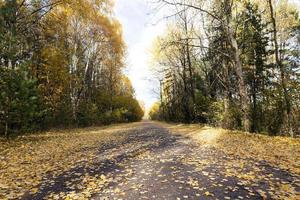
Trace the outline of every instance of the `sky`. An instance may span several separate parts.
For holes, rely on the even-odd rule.
[[[164,23],[158,23],[153,19],[153,15],[148,14],[152,12],[151,5],[145,0],[116,0],[115,7],[115,13],[118,19],[121,23],[123,27],[123,32],[126,44],[128,48],[127,51],[127,67],[125,71],[132,83],[135,90],[137,99],[143,101],[147,109],[152,106],[152,104],[158,101],[157,92],[153,92],[157,89],[157,80],[153,76],[153,74],[150,69],[150,61],[151,57],[149,52],[152,46],[155,39],[158,35],[162,34],[165,28]]]

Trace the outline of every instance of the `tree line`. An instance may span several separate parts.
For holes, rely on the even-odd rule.
[[[189,123],[194,122],[207,123],[232,129],[239,129],[251,132],[264,132],[274,135],[286,135],[295,136],[300,134],[300,28],[299,8],[288,0],[268,0],[264,1],[252,0],[235,1],[229,0],[158,0],[159,8],[167,7],[171,14],[165,17],[168,25],[167,32],[156,40],[152,53],[156,71],[160,80],[160,86],[161,101],[153,107],[149,115],[154,119]]]
[[[123,73],[126,48],[122,36],[122,29],[120,23],[114,18],[113,9],[113,1],[107,0],[0,0],[0,135],[16,134],[59,126],[71,126],[75,125],[84,126],[117,122],[139,121],[143,116],[143,111],[139,103],[135,98],[134,91],[129,79]]]

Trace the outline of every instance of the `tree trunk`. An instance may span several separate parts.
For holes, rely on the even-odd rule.
[[[237,41],[234,35],[232,24],[232,23],[231,2],[229,0],[225,0],[226,10],[226,27],[227,31],[228,39],[233,49],[234,64],[235,64],[234,68],[238,79],[238,89],[240,97],[241,110],[243,115],[243,130],[245,131],[249,131],[250,129],[250,123],[248,111],[248,104],[247,91],[244,79],[243,74],[242,64],[240,58],[240,49],[239,49]]]
[[[184,94],[182,99],[183,101],[183,107],[185,115],[185,121],[186,123],[190,123],[191,121],[191,115],[189,105],[189,100],[190,94],[189,96],[188,86],[186,70],[187,70],[186,67],[186,60],[184,56],[185,56],[185,53],[183,53],[183,59],[182,57],[183,61],[182,63],[183,71],[183,81],[184,87],[183,85],[184,90]]]
[[[8,122],[6,120],[5,125],[5,136],[8,140],[9,137],[8,132]]]
[[[252,110],[253,108],[252,113],[252,117],[251,132],[257,132],[258,130],[258,120],[257,103],[257,82],[255,77],[252,83]]]
[[[222,59],[222,66],[224,70],[224,80],[223,80],[225,84],[224,104],[224,116],[225,116],[223,120],[222,125],[225,128],[231,128],[230,125],[229,113],[230,111],[231,95],[230,86],[231,86],[230,82],[229,73],[229,64],[227,61],[226,64],[224,59]]]
[[[188,23],[186,13],[183,14],[185,14],[184,19],[184,28],[186,40],[185,41],[186,54],[187,64],[189,75],[190,81],[189,79],[190,87],[190,94],[192,98],[192,102],[193,106],[192,115],[193,120],[194,120],[195,114],[195,104],[196,100],[195,95],[194,76],[192,63],[191,58],[190,45],[190,41],[188,31]]]
[[[274,10],[273,7],[272,0],[269,0],[268,3],[269,3],[271,19],[272,24],[273,28],[273,37],[275,49],[275,55],[276,63],[279,68],[280,72],[281,84],[281,90],[283,91],[283,95],[285,104],[285,108],[286,116],[285,116],[288,128],[289,135],[293,137],[294,137],[294,133],[291,124],[291,118],[292,120],[291,111],[291,103],[290,98],[288,92],[287,85],[287,81],[285,72],[283,64],[280,58],[279,52],[279,48],[277,36],[277,27]]]
[[[162,112],[160,117],[165,120],[165,107],[163,97],[163,86],[164,88],[163,84],[163,80],[159,80],[160,84],[160,108]]]

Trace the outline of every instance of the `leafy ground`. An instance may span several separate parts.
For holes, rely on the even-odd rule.
[[[10,142],[0,141],[0,199],[143,199],[300,199],[300,140],[280,137],[271,137],[234,132],[196,125],[176,125],[152,122],[141,122],[132,124],[111,126],[100,128],[81,129],[69,131],[51,132],[43,134],[20,137]]]

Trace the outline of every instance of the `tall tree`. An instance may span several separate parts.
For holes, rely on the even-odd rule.
[[[292,111],[290,98],[288,92],[287,79],[283,63],[282,62],[279,50],[278,39],[277,34],[277,25],[272,0],[268,0],[270,10],[270,14],[272,26],[273,37],[274,47],[274,51],[276,63],[280,71],[280,75],[281,83],[282,90],[285,104],[286,116],[286,121],[288,129],[289,134],[292,136],[294,136],[294,134],[291,126],[291,122],[292,118],[291,113]]]

